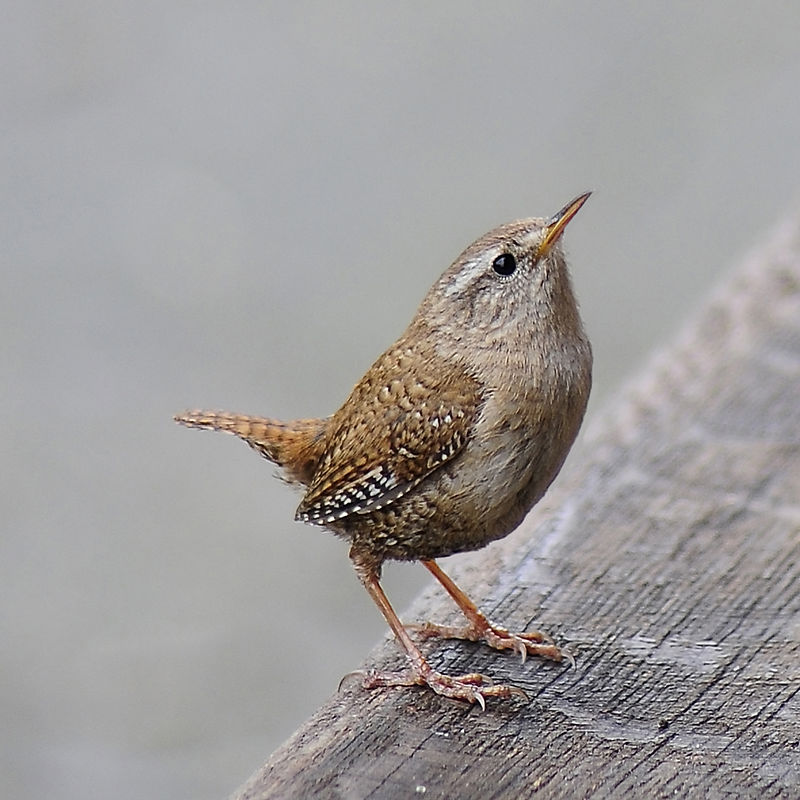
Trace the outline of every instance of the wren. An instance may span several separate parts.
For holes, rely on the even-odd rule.
[[[349,554],[358,576],[408,655],[409,668],[402,672],[361,671],[364,688],[423,685],[442,695],[484,705],[486,698],[525,694],[515,686],[498,684],[478,673],[450,676],[432,669],[390,604],[379,582],[384,560],[419,560],[437,578],[464,614],[467,624],[459,629],[427,623],[416,627],[422,635],[485,641],[490,647],[562,661],[562,651],[540,631],[513,633],[487,619],[463,591],[439,567],[434,559],[480,548],[514,530],[558,474],[582,422],[591,387],[592,352],[574,297],[561,240],[564,229],[590,196],[586,192],[550,218],[532,218],[501,225],[471,244],[430,289],[404,334],[375,361],[337,412],[326,418],[285,421],[222,412],[188,411],[174,418],[185,426],[232,432],[281,469],[286,479],[306,488],[295,519],[329,529],[350,542]]]

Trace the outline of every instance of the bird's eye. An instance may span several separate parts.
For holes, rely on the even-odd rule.
[[[494,270],[498,275],[505,276],[511,275],[515,270],[517,265],[515,257],[508,252],[497,257],[492,264]]]

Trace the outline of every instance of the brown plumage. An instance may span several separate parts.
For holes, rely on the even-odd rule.
[[[407,652],[412,666],[404,674],[365,672],[364,686],[426,684],[438,693],[483,704],[486,696],[506,697],[519,692],[515,687],[492,685],[482,675],[447,676],[432,670],[393,611],[379,584],[380,568],[385,559],[421,560],[463,610],[469,624],[461,630],[426,624],[422,633],[483,640],[494,647],[561,660],[561,651],[537,631],[515,635],[489,622],[432,559],[477,548],[512,531],[555,478],[580,427],[591,386],[591,350],[578,314],[559,240],[566,225],[589,195],[582,195],[549,220],[533,218],[499,227],[471,245],[430,290],[405,333],[376,360],[338,411],[329,418],[283,421],[219,412],[189,411],[174,418],[183,425],[232,432],[281,468],[288,479],[307,487],[295,518],[333,530],[350,541],[350,555],[359,576]]]
[[[311,482],[324,450],[327,419],[302,419],[287,421],[224,412],[193,410],[174,416],[175,421],[188,427],[228,432],[237,436],[270,461],[281,467],[288,481],[307,485]]]

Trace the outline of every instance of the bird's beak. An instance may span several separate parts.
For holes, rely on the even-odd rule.
[[[545,256],[561,236],[566,226],[577,213],[592,193],[586,192],[569,203],[552,217],[546,224],[544,228],[545,234],[539,248],[539,257]]]

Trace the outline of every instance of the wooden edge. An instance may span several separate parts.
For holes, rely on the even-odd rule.
[[[672,345],[659,352],[594,421],[551,492],[512,536],[452,562],[453,575],[490,615],[511,626],[544,628],[576,654],[577,669],[497,654],[478,644],[443,643],[430,647],[436,666],[456,672],[478,670],[524,687],[531,703],[493,702],[485,713],[416,689],[365,692],[352,681],[320,708],[234,796],[242,800],[278,797],[519,797],[537,791],[541,797],[719,795],[730,789],[740,796],[789,796],[800,787],[800,335],[800,219],[796,217],[779,226],[726,281]],[[403,618],[459,619],[448,600],[431,586]],[[382,669],[402,666],[402,656],[392,641],[384,641],[364,663]]]

